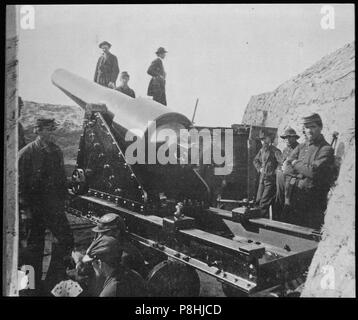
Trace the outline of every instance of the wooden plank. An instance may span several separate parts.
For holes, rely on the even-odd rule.
[[[3,294],[6,296],[18,296],[18,282],[17,277],[18,271],[18,224],[19,220],[18,215],[18,186],[17,179],[18,175],[17,156],[18,142],[17,119],[18,112],[17,109],[17,88],[18,78],[17,55],[17,38],[16,15],[16,5],[8,5],[6,8],[6,49],[5,58],[6,62],[5,105],[5,144],[4,165],[5,169],[3,189],[4,200],[3,207]]]

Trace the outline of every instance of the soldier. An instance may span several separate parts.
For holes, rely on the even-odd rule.
[[[98,236],[105,235],[114,237],[119,241],[120,245],[120,249],[122,253],[121,258],[122,264],[128,268],[136,271],[145,277],[145,267],[144,258],[138,249],[138,248],[131,244],[127,237],[126,228],[124,220],[117,214],[113,213],[108,213],[101,217],[96,227],[92,229]]]
[[[120,86],[117,87],[116,90],[129,96],[133,98],[135,98],[135,92],[128,86],[128,82],[130,78],[129,74],[125,71],[123,71],[120,76]]]
[[[119,242],[120,258],[123,265],[129,269],[133,269],[143,276],[146,276],[146,274],[144,258],[138,248],[133,245],[127,238],[126,228],[124,220],[117,214],[113,213],[107,213],[100,218],[96,227],[91,230],[96,233],[95,241],[99,238],[103,236],[110,236],[116,238]],[[73,259],[74,259],[78,269],[80,269],[83,256],[77,252],[73,252]]]
[[[305,142],[297,146],[294,150],[288,157],[285,164],[284,172],[289,178],[291,207],[290,208],[292,223],[316,229],[320,228],[324,219],[324,215],[327,205],[327,196],[332,180],[332,168],[334,165],[334,150],[324,138],[321,132],[323,126],[321,118],[316,112],[303,118],[304,133],[306,138]]]
[[[25,230],[25,234],[22,234],[20,252],[24,252],[22,263],[32,265],[35,271],[35,284],[37,289],[41,290],[42,262],[44,247],[45,229],[49,229],[53,235],[57,240],[57,244],[53,243],[53,247],[50,266],[49,265],[46,282],[50,288],[52,284],[58,283],[57,278],[65,275],[65,271],[63,258],[70,254],[73,247],[73,235],[68,223],[65,213],[65,203],[67,191],[66,180],[62,151],[54,142],[54,132],[57,126],[56,122],[52,119],[39,118],[35,130],[37,134],[37,138],[22,149],[19,154],[19,196],[21,217],[20,224],[20,230]]]
[[[82,261],[85,263],[91,262],[99,283],[99,297],[135,297],[146,296],[146,292],[145,283],[143,279],[139,274],[132,270],[128,269],[121,264],[121,253],[119,241],[115,237],[104,234],[93,241]]]
[[[276,190],[276,170],[282,163],[282,155],[281,151],[272,145],[273,137],[265,132],[260,132],[259,137],[263,144],[262,148],[260,150],[254,159],[253,163],[260,175],[259,181],[259,185],[257,194],[256,201],[261,211],[261,216],[267,218],[269,217],[269,208],[273,201],[275,196]]]
[[[24,129],[21,122],[19,120],[18,123],[18,150],[22,149],[26,144],[26,141],[24,133]],[[23,101],[22,101],[21,97],[18,97],[18,119],[22,118],[21,117],[21,112],[24,105]]]
[[[98,60],[96,67],[94,78],[94,81],[99,84],[111,88],[115,89],[115,85],[119,72],[118,61],[116,56],[109,52],[110,47],[111,49],[111,45],[108,41],[104,41],[99,44],[99,48],[103,49],[103,53]]]
[[[167,51],[161,46],[156,52],[158,58],[153,61],[147,71],[147,72],[152,78],[149,84],[147,94],[149,96],[153,96],[153,100],[158,102],[166,106],[167,105],[165,89],[166,78],[166,74],[164,70],[163,61],[166,55]]]
[[[277,170],[276,179],[277,177],[276,184],[277,190],[276,195],[276,199],[275,203],[277,216],[273,218],[276,220],[280,220],[283,218],[281,213],[284,207],[285,201],[285,181],[283,172],[281,167]],[[282,139],[286,140],[286,146],[282,153],[282,162],[284,162],[291,153],[298,145],[297,139],[299,139],[299,137],[294,129],[289,126],[285,131],[283,135],[280,135]]]

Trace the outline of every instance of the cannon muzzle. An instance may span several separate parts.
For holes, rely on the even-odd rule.
[[[121,127],[121,132],[129,130],[133,132],[138,132],[138,130],[144,134],[148,131],[149,126],[155,123],[158,133],[161,128],[170,128],[177,131],[183,128],[188,128],[191,124],[190,120],[182,114],[173,111],[169,108],[148,98],[139,97],[134,99],[116,90],[105,87],[81,77],[63,69],[57,69],[52,76],[52,83],[61,90],[81,107],[85,109],[87,104],[105,104],[108,110],[113,116],[113,122]]]

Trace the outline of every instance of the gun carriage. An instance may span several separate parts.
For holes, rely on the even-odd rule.
[[[237,125],[233,126],[233,171],[224,178],[213,174],[214,166],[206,164],[193,165],[179,162],[166,164],[151,163],[149,148],[158,152],[162,145],[173,140],[162,132],[170,133],[177,140],[181,129],[193,129],[192,123],[185,116],[149,99],[139,98],[133,99],[117,91],[103,87],[59,68],[53,73],[52,82],[85,110],[82,134],[80,140],[76,168],[72,176],[72,184],[69,190],[70,200],[67,212],[95,222],[106,212],[116,212],[125,219],[130,240],[141,252],[147,268],[147,282],[152,296],[198,296],[200,289],[198,270],[212,276],[222,283],[226,295],[256,295],[266,291],[284,292],[287,284],[300,277],[306,272],[317,246],[320,236],[315,230],[272,220],[255,217],[256,210],[252,201],[255,191],[256,173],[252,166],[252,160],[259,148],[257,134],[260,127]],[[147,142],[145,152],[136,156],[145,159],[144,163],[129,163],[126,152],[133,142]],[[217,133],[213,128],[206,128],[209,135]],[[136,138],[129,141],[125,137],[131,134]]]

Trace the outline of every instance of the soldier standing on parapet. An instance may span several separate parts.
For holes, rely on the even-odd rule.
[[[254,159],[253,163],[260,175],[259,185],[257,194],[256,201],[261,211],[261,217],[269,218],[269,206],[273,203],[276,191],[276,170],[282,163],[282,155],[281,151],[272,145],[273,140],[272,136],[265,132],[260,132],[259,138],[263,143],[262,147]]]
[[[307,140],[295,148],[293,152],[289,155],[284,166],[284,172],[288,177],[289,184],[290,212],[292,215],[290,222],[296,224],[316,229],[320,229],[324,220],[324,215],[327,205],[327,196],[333,179],[334,155],[334,150],[324,138],[321,132],[323,126],[321,118],[316,112],[303,118],[304,133]]]
[[[278,215],[273,219],[278,220],[283,220],[282,212],[285,204],[285,180],[283,172],[281,166],[277,171],[276,177],[277,179],[277,183],[276,202],[275,200],[276,207],[276,211]],[[280,136],[282,139],[286,140],[286,146],[282,153],[282,162],[284,162],[292,152],[299,144],[296,140],[300,138],[296,133],[296,131],[290,127],[285,130],[284,134]]]
[[[39,118],[35,129],[38,137],[22,149],[19,154],[19,197],[21,218],[20,223],[20,229],[22,233],[20,249],[20,263],[33,266],[35,273],[35,289],[40,290],[38,294],[44,294],[41,290],[42,264],[44,250],[45,230],[49,229],[57,240],[57,244],[53,244],[50,264],[45,282],[47,289],[51,289],[59,280],[65,276],[64,257],[70,256],[74,242],[73,235],[65,214],[65,203],[67,192],[67,187],[62,150],[54,142],[54,133],[58,124],[52,119]]]
[[[147,71],[147,72],[152,78],[149,84],[147,94],[149,96],[153,96],[153,100],[158,102],[166,106],[167,105],[165,88],[166,80],[166,74],[164,69],[163,62],[167,52],[162,46],[156,52],[158,58],[153,61]]]
[[[98,60],[96,67],[94,78],[94,81],[99,84],[106,87],[112,88],[114,89],[116,85],[116,81],[119,73],[118,61],[116,56],[109,52],[110,47],[111,49],[111,45],[108,41],[104,41],[99,44],[99,48],[102,48],[103,53]]]
[[[129,72],[123,71],[120,76],[120,86],[117,87],[116,90],[129,96],[133,98],[135,98],[135,93],[133,89],[132,89],[128,86],[128,82],[130,78],[130,77],[128,73]]]

